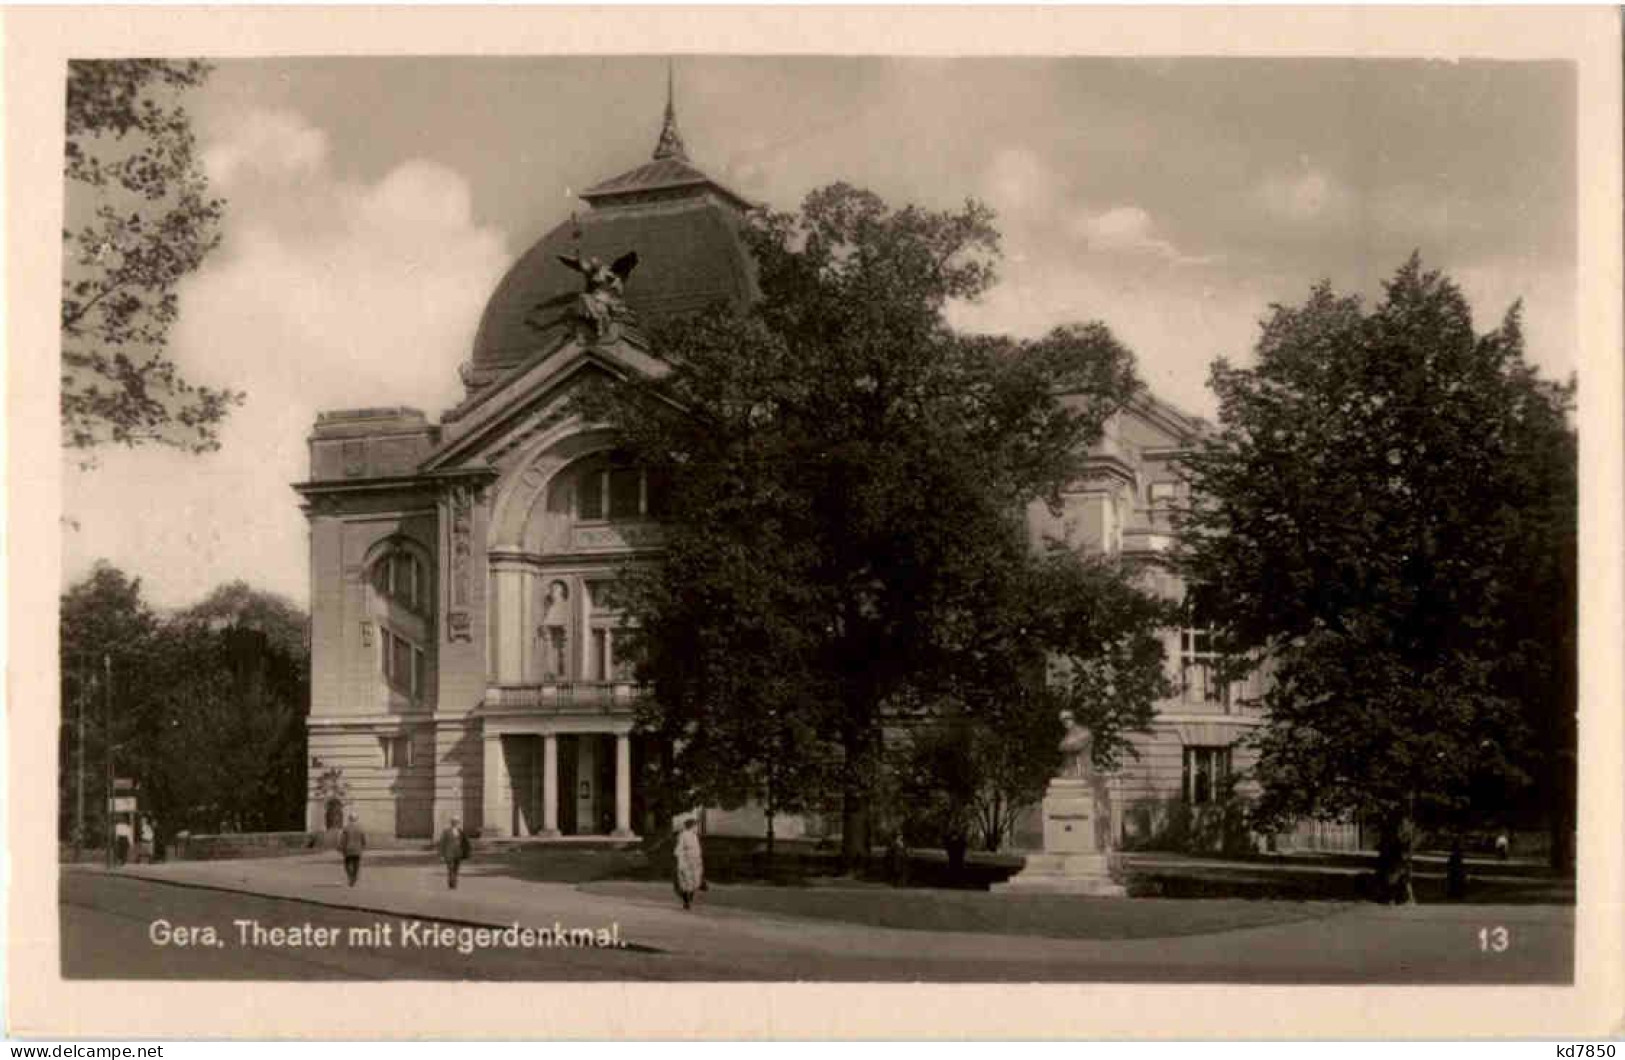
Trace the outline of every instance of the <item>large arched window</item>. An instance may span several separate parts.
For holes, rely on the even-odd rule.
[[[376,593],[393,604],[425,617],[431,614],[433,600],[427,563],[422,557],[402,544],[390,545],[386,552],[374,561],[371,574],[372,586]]]
[[[429,654],[433,641],[434,590],[430,565],[422,550],[402,539],[392,539],[379,548],[367,568],[371,601],[369,610],[376,627],[379,672],[392,691],[417,703],[429,696]]]

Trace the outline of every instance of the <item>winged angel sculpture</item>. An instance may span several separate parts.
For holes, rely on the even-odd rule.
[[[558,256],[561,263],[583,275],[585,287],[578,299],[578,317],[591,328],[594,340],[611,342],[617,337],[619,326],[633,317],[624,300],[625,283],[637,265],[640,258],[636,251],[630,251],[606,265],[596,257],[581,258],[578,254]]]

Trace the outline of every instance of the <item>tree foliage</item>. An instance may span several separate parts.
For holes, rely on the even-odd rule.
[[[142,811],[151,815],[161,847],[180,829],[209,832],[281,830],[301,827],[306,796],[304,712],[308,698],[308,658],[304,615],[289,601],[238,582],[217,589],[200,604],[168,616],[158,616],[141,599],[139,581],[103,563],[63,595],[61,612],[64,706],[62,831],[69,835],[73,825],[77,720],[68,707],[86,703],[87,817],[99,834],[105,788],[102,756],[111,740],[118,774],[138,780]]]
[[[62,731],[59,739],[58,836],[70,839],[76,826],[80,768],[83,772],[86,813],[84,842],[99,843],[105,840],[106,755],[110,742],[117,745],[127,724],[122,712],[114,718],[118,725],[109,741],[107,679],[111,672],[115,687],[138,688],[133,678],[144,672],[149,649],[160,621],[141,597],[140,581],[107,564],[100,563],[82,580],[69,588],[60,598],[60,675]]]
[[[581,409],[615,427],[626,453],[671,489],[661,559],[625,575],[640,676],[654,687],[641,723],[673,747],[672,773],[693,800],[762,795],[761,762],[782,764],[774,798],[806,803],[833,782],[840,792],[846,854],[865,853],[868,802],[880,782],[887,718],[953,701],[980,710],[1033,666],[1037,645],[1020,637],[1032,572],[1022,513],[1036,497],[1057,505],[1061,487],[1079,476],[1087,447],[1138,387],[1131,356],[1099,323],[1059,329],[1037,342],[959,335],[943,319],[949,300],[975,298],[990,286],[998,238],[987,209],[973,202],[954,213],[890,207],[871,193],[838,184],[809,194],[800,213],[758,215],[743,234],[758,269],[761,297],[748,307],[726,307],[678,321],[656,336],[669,371],[586,393]]]
[[[1183,564],[1201,614],[1216,625],[1233,658],[1267,660],[1271,675],[1258,769],[1264,818],[1358,814],[1379,827],[1387,853],[1401,852],[1419,824],[1453,825],[1506,813],[1509,798],[1538,766],[1540,743],[1569,743],[1573,710],[1574,436],[1567,419],[1573,388],[1544,381],[1525,363],[1518,307],[1489,333],[1475,333],[1469,305],[1455,284],[1414,257],[1386,284],[1383,300],[1372,308],[1321,283],[1301,307],[1276,307],[1262,329],[1254,367],[1216,363],[1210,381],[1220,401],[1220,430],[1186,462],[1195,499],[1182,517]]]
[[[156,60],[80,60],[68,64],[65,164],[67,215],[63,233],[61,414],[64,446],[84,452],[108,444],[158,443],[198,452],[218,448],[218,426],[242,394],[189,383],[166,352],[169,332],[179,313],[178,286],[218,244],[223,202],[210,196],[188,114],[174,96],[203,82],[209,69],[205,63]]]

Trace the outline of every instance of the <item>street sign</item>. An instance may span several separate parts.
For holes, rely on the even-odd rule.
[[[114,791],[133,791],[137,786],[135,779],[131,778],[116,778],[114,781]]]
[[[133,813],[137,811],[137,798],[133,795],[115,795],[113,802],[114,814]]]

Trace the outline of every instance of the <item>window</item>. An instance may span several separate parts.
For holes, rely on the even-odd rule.
[[[413,744],[410,737],[405,735],[380,737],[385,768],[410,768],[413,764]]]
[[[637,518],[642,512],[642,485],[643,477],[640,470],[633,468],[619,468],[609,471],[609,510],[606,516],[611,519]]]
[[[578,476],[578,518],[591,521],[636,519],[658,514],[664,510],[666,499],[666,486],[663,478],[649,475],[641,468],[605,461],[588,463]]]
[[[1231,748],[1227,746],[1185,746],[1183,756],[1183,799],[1187,805],[1205,805],[1216,801],[1224,794],[1230,774],[1231,764]]]
[[[580,477],[579,497],[580,501],[579,514],[580,519],[604,519],[603,506],[603,474],[597,469],[583,471]]]
[[[1215,647],[1213,631],[1209,628],[1187,628],[1180,631],[1180,686],[1182,699],[1189,703],[1214,703],[1229,704],[1229,687],[1218,678],[1218,668],[1221,656]]]
[[[373,587],[379,595],[418,614],[427,614],[430,609],[431,594],[427,566],[421,558],[402,548],[395,548],[374,563],[372,578]]]
[[[415,698],[420,697],[427,683],[425,654],[423,650],[391,630],[385,628],[380,630],[382,671],[387,682],[394,688]]]

